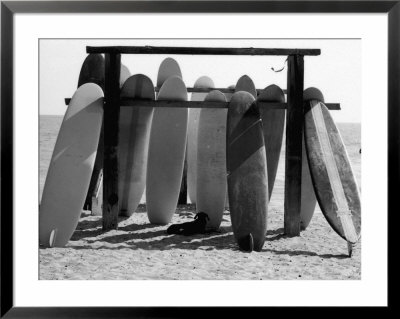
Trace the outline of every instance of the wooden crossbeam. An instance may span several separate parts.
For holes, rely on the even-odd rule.
[[[235,93],[235,89],[227,88],[201,88],[189,87],[188,89],[187,87],[187,92],[192,93],[206,93],[210,92],[214,90],[217,90],[223,93]],[[263,91],[265,90],[263,89],[256,89],[258,95]],[[160,91],[160,87],[155,87],[155,92],[159,92]],[[285,89],[284,88],[284,93],[287,94],[287,90]]]
[[[245,55],[256,56],[254,55],[263,56],[287,56],[291,55],[314,56],[321,55],[321,49],[299,49],[277,48],[255,48],[251,47],[247,48],[230,48],[208,47],[176,47],[154,46],[95,46],[97,47],[87,46],[85,51],[90,54],[93,53],[118,54],[170,54],[193,55]]]
[[[228,102],[222,102],[200,101],[161,101],[143,100],[137,99],[123,98],[120,102],[122,107],[165,107],[188,108],[228,108],[229,104]],[[260,108],[281,109],[287,109],[287,103],[265,102],[257,102]],[[325,103],[325,104],[329,110],[340,110],[341,108],[339,103]],[[71,99],[66,97],[65,104],[68,105]]]

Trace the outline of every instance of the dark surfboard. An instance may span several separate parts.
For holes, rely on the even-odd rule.
[[[227,120],[227,162],[229,202],[232,225],[234,236],[241,250],[250,251],[260,251],[265,243],[267,224],[268,190],[267,166],[262,125],[259,109],[254,101],[254,97],[250,93],[241,91],[234,94],[229,104]]]
[[[122,107],[120,111],[119,130],[119,172],[118,195],[120,203],[120,215],[130,217],[136,209],[144,192],[146,182],[147,160],[149,143],[150,131],[153,115],[153,108],[143,107],[136,107],[132,108],[126,107]],[[150,78],[142,74],[137,74],[130,77],[125,81],[120,94],[121,98],[131,98],[147,100],[155,100],[154,86]]]
[[[268,181],[269,199],[271,196],[276,176],[282,144],[285,120],[285,109],[274,109],[262,108],[260,111],[261,115],[265,145],[268,168]],[[285,96],[282,89],[275,85],[270,85],[261,92],[257,99],[259,101],[285,103]]]
[[[84,84],[89,83],[94,83],[100,86],[104,92],[105,74],[105,60],[102,54],[89,54],[85,59],[82,65],[79,76],[78,83],[78,88]],[[96,185],[101,174],[103,163],[103,128],[101,130],[95,163],[92,174],[87,195],[85,200],[83,209],[92,210],[92,197],[94,193]]]
[[[79,76],[78,83],[78,87],[86,83],[94,83],[100,86],[104,91],[105,71],[105,61],[104,57],[100,54],[89,54],[83,62]]]
[[[257,96],[257,92],[254,83],[249,76],[246,75],[242,75],[244,76],[240,77],[236,84],[235,88],[235,92],[241,91],[245,91],[250,93],[255,99]]]

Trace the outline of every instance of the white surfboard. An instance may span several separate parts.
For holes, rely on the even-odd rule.
[[[197,203],[196,197],[197,169],[197,152],[198,148],[197,141],[198,133],[200,110],[199,108],[189,108],[188,122],[187,153],[187,190],[189,198],[191,203]],[[211,78],[206,76],[202,76],[194,83],[194,88],[214,88],[214,83]],[[203,101],[208,93],[197,93],[195,92],[191,94],[191,101]]]
[[[309,167],[305,145],[304,135],[303,134],[302,143],[302,172],[301,195],[301,199],[300,222],[300,230],[304,232],[310,223],[314,213],[317,201],[315,193],[312,182],[311,175]]]
[[[177,206],[183,172],[187,134],[188,109],[184,108],[155,108],[150,136],[148,160],[146,188],[147,210],[150,223],[157,224],[168,224],[171,220]],[[158,100],[164,100],[187,101],[187,92],[186,87],[181,78],[176,75],[167,79],[162,86],[158,95]]]
[[[359,190],[349,158],[348,154],[340,133],[329,111],[321,99],[317,96],[322,94],[315,88],[309,88],[304,92],[304,96],[308,99],[305,105],[305,118],[304,135],[308,160],[314,188],[317,199],[322,212],[332,228],[339,235],[348,242],[349,255],[351,256],[352,250],[359,239],[361,234],[361,203]]]
[[[120,206],[120,215],[129,217],[136,209],[144,192],[145,187],[147,164],[148,149],[151,123],[153,115],[153,108],[145,107],[121,107],[120,113],[119,130],[119,177],[118,194]],[[120,93],[121,98],[130,98],[150,100],[154,100],[155,96],[153,83],[148,77],[142,74],[138,74],[128,78],[124,83]]]
[[[164,59],[160,65],[157,76],[157,87],[160,88],[167,79],[172,76],[177,76],[183,79],[182,73],[178,63],[175,59],[169,57]],[[185,147],[185,154],[184,167],[183,171],[180,191],[179,198],[186,196],[186,198],[182,198],[186,204],[187,200],[186,177],[187,170],[186,153],[186,144]],[[158,117],[158,112],[156,109],[154,116]],[[157,92],[156,97],[157,99],[158,94]]]
[[[219,228],[222,220],[224,209],[227,190],[226,155],[226,131],[227,109],[201,109],[199,119],[197,165],[197,212],[204,212],[208,215],[210,219],[207,223],[207,229],[215,230]],[[204,101],[226,102],[225,95],[219,91],[211,91],[206,97]]]
[[[77,225],[81,214],[84,201],[87,193],[96,155],[103,115],[103,91],[99,86],[93,83],[87,83],[79,87],[73,96],[65,114],[57,139],[44,186],[39,215],[39,243],[44,246],[50,246],[61,247],[67,244]]]
[[[302,142],[302,174],[301,197],[300,224],[300,229],[303,231],[308,227],[314,214],[315,209],[317,201],[314,189],[313,187],[310,169],[306,151],[304,134],[303,133]],[[313,88],[309,88],[303,91],[303,100],[306,101],[312,99],[317,99],[324,102],[324,98],[321,91],[317,89]]]

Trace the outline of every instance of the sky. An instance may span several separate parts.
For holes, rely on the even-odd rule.
[[[64,98],[72,97],[77,87],[78,79],[81,66],[87,55],[85,46],[125,45],[140,46],[144,45],[161,46],[194,46],[217,47],[249,47],[272,48],[321,48],[321,56],[305,56],[304,61],[304,88],[312,86],[319,88],[322,92],[327,103],[340,103],[341,111],[330,111],[336,122],[361,122],[361,71],[362,63],[361,40],[357,39],[103,39],[41,39],[39,43],[39,65],[40,85],[39,114],[44,115],[64,115],[67,107],[64,102]],[[257,88],[261,89],[271,84],[275,84],[286,90],[287,70],[286,57],[282,56],[209,56],[171,55],[180,65],[184,82],[188,87],[192,87],[197,78],[205,75],[212,78],[216,87],[227,87],[235,83],[244,73],[251,77]],[[146,74],[155,84],[159,65],[169,55],[132,55],[124,54],[121,59],[122,63],[127,66],[132,75],[139,73]],[[280,69],[286,66],[282,72],[275,73],[271,68]]]

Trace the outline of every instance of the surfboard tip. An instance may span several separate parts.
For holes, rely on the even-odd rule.
[[[50,234],[49,241],[49,246],[50,248],[54,247],[55,242],[57,234],[57,229],[53,229]]]
[[[253,236],[250,232],[248,235],[241,237],[238,241],[239,246],[241,250],[248,252],[252,252],[254,249],[254,241]]]
[[[359,241],[355,242],[353,242],[347,241],[348,254],[349,258],[353,258],[352,257],[360,254],[360,248]]]

